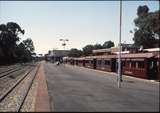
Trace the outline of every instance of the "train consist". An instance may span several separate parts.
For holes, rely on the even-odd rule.
[[[149,79],[160,80],[160,57],[159,53],[149,52],[145,53],[132,53],[122,54],[121,57],[122,58],[121,61],[122,74],[123,74],[140,78]],[[84,67],[89,68],[106,71],[109,72],[113,72],[117,73],[118,67],[118,55],[114,54],[112,55],[105,55],[89,56],[77,58],[69,57],[63,59],[65,64],[75,65]]]

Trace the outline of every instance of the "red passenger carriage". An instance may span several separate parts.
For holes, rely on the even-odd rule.
[[[104,55],[102,56],[97,56],[96,59],[97,63],[96,61],[96,69],[105,71],[114,72],[116,71],[116,58],[115,60],[116,56],[117,55]]]
[[[134,76],[137,77],[149,79],[156,79],[157,75],[156,68],[156,59],[154,58],[154,54],[152,53],[138,53],[134,54],[124,54],[121,56],[122,60],[122,73],[128,75]]]
[[[133,53],[131,54],[122,54],[121,56],[122,66],[122,74],[128,75],[141,78],[150,79],[160,79],[160,62],[159,53],[158,55],[155,53]],[[95,69],[111,72],[117,72],[118,66],[118,55],[103,55],[99,56],[91,56],[76,58],[69,59],[68,61],[70,61],[70,64]]]

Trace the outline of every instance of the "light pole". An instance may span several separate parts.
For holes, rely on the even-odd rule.
[[[122,0],[120,0],[120,24],[119,28],[120,26],[119,33],[119,48],[118,61],[118,88],[122,87],[121,86],[122,77],[121,68],[121,33],[122,19]]]
[[[67,39],[60,39],[60,41],[63,41],[62,44],[64,50],[65,50],[66,42],[66,41],[70,41]]]

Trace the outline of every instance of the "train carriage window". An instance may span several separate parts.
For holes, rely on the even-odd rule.
[[[110,62],[109,60],[108,65],[111,65],[111,61]]]
[[[129,66],[131,69],[131,62],[128,61]]]
[[[102,63],[102,65],[105,65],[105,60],[103,58]]]
[[[102,61],[100,59],[99,63],[101,66]]]
[[[104,60],[102,58],[101,63],[102,66],[104,64]]]
[[[106,60],[105,61],[105,65],[110,65],[110,61]]]
[[[136,67],[136,62],[134,61],[131,62],[131,67]]]
[[[155,65],[153,61],[149,63],[151,64],[149,66],[151,70],[154,66]]]
[[[125,66],[125,61],[122,61],[122,66]]]
[[[136,62],[136,68],[138,68],[138,62]]]
[[[138,68],[144,68],[144,62],[142,61],[138,61]]]
[[[158,62],[157,60],[157,66],[159,66],[160,64],[159,60]]]
[[[107,60],[105,60],[105,65],[107,65]]]
[[[87,61],[86,59],[86,63],[89,63],[88,59]]]
[[[108,61],[108,65],[110,65],[110,61]]]
[[[101,65],[101,60],[98,60],[98,64]]]
[[[126,64],[129,68],[130,66],[130,61],[126,61]]]

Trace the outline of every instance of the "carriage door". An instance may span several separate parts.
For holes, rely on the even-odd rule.
[[[156,64],[156,60],[154,59],[148,59],[148,78],[151,79],[156,79],[157,77],[157,72],[158,70]]]
[[[78,60],[76,60],[76,65],[78,65]]]
[[[116,72],[116,59],[111,59],[111,66],[112,72]]]
[[[97,63],[95,58],[94,60],[93,58],[93,68],[96,69],[96,63]]]
[[[83,60],[82,59],[82,64],[84,68],[85,66],[85,62],[87,61]]]

